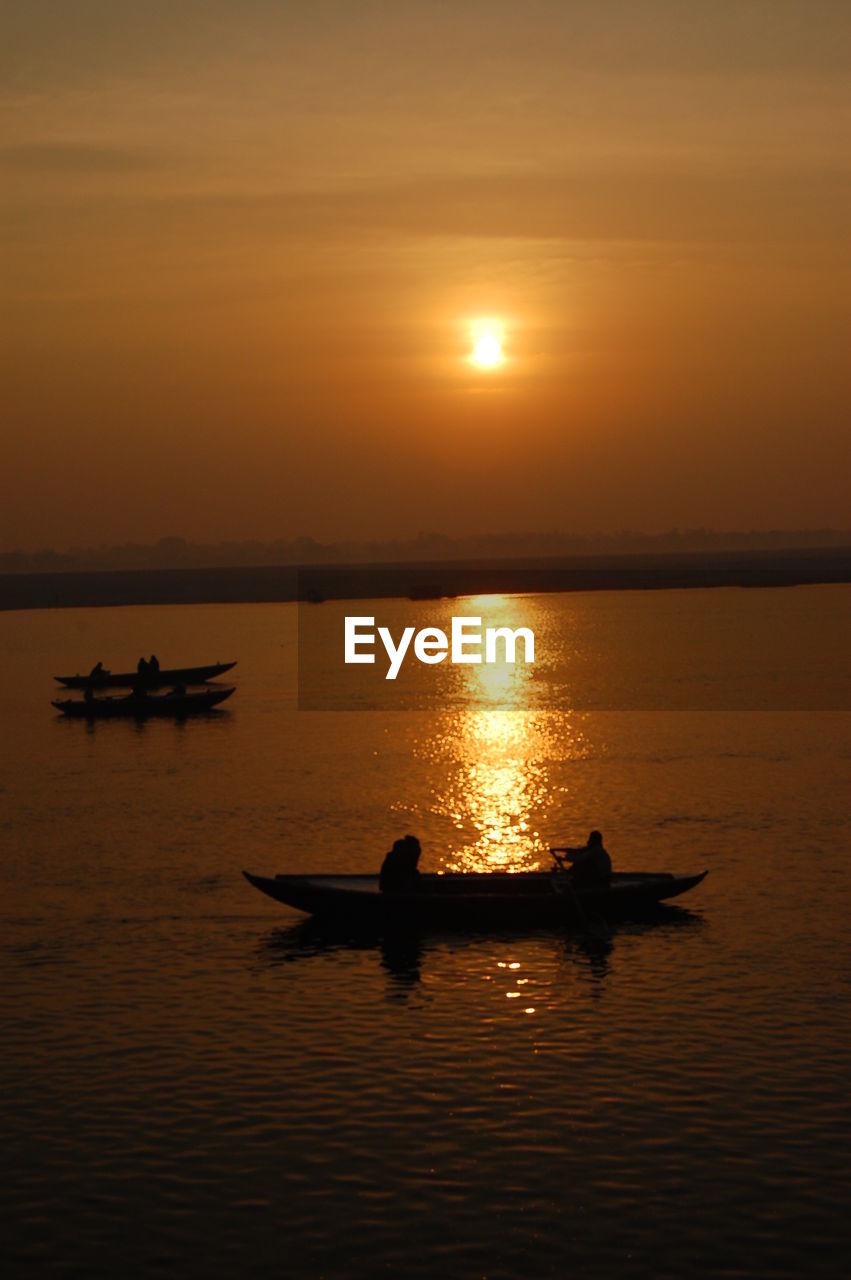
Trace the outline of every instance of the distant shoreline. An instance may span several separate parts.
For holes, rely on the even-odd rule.
[[[656,554],[595,555],[491,561],[291,566],[108,571],[21,573],[0,575],[0,610],[141,605],[275,602],[381,598],[431,599],[482,594],[521,594],[607,590],[649,590],[724,587],[770,587],[851,582],[851,546],[846,548]]]

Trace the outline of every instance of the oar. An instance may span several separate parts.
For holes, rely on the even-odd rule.
[[[588,920],[577,893],[569,874],[565,872],[563,887],[557,887],[554,879],[554,887],[556,892],[563,893],[566,886],[582,926],[586,931],[590,930]],[[563,864],[557,855],[563,852],[572,852],[568,847],[550,847],[550,851],[554,858],[559,869],[563,871]]]

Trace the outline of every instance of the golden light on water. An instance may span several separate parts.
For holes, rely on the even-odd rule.
[[[511,972],[504,976],[510,976],[513,980],[514,986],[504,992],[505,1000],[518,1000],[523,993],[516,988],[529,984],[530,979],[526,977],[521,978],[516,976],[515,972],[521,968],[519,961],[496,961],[497,970],[507,970]],[[534,1014],[536,1010],[535,1006],[527,1006],[521,1011],[525,1014]],[[490,978],[490,974],[485,976]]]
[[[535,814],[546,806],[545,774],[529,755],[529,747],[537,737],[532,714],[498,709],[469,711],[463,715],[460,727],[460,746],[462,754],[452,801],[456,828],[465,838],[452,860],[451,870],[510,870],[531,864],[541,843],[540,833],[535,826]]]
[[[445,871],[517,871],[549,866],[549,824],[553,806],[553,791],[564,759],[583,756],[588,747],[574,716],[561,710],[556,713],[539,704],[540,684],[518,650],[516,661],[474,664],[455,668],[461,709],[446,716],[440,728],[420,744],[420,750],[442,769],[433,794],[434,812],[451,822],[456,834],[445,854]],[[463,612],[482,618],[482,625],[515,628],[530,622],[528,603],[518,597],[492,595],[467,598]]]

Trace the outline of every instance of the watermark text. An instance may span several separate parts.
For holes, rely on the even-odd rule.
[[[426,665],[435,665],[447,659],[454,664],[494,664],[501,661],[512,664],[517,661],[518,644],[522,642],[523,661],[527,664],[534,663],[534,632],[529,628],[489,627],[482,629],[482,617],[464,616],[452,617],[449,635],[438,627],[427,627],[417,630],[412,626],[405,627],[397,641],[386,626],[375,628],[374,616],[345,616],[344,656],[346,664],[375,664],[378,641],[383,647],[388,663],[385,679],[395,680],[411,650],[415,659]]]

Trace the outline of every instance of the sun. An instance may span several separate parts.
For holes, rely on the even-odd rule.
[[[502,332],[500,327],[495,324],[483,322],[474,326],[471,333],[473,347],[469,357],[470,363],[477,368],[483,370],[493,370],[504,364],[505,358],[502,347]]]
[[[493,368],[503,362],[503,355],[500,341],[494,333],[485,333],[476,340],[471,357],[472,362],[478,367],[488,369]]]

